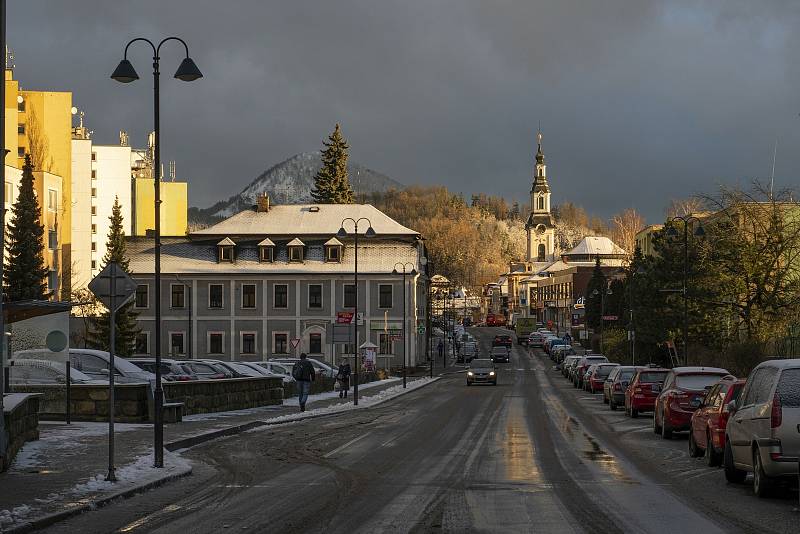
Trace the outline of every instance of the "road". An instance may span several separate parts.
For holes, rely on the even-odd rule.
[[[592,532],[596,533],[661,532],[791,532],[798,518],[788,498],[764,501],[751,496],[748,486],[727,486],[721,471],[703,467],[701,461],[687,458],[685,440],[661,441],[650,431],[646,418],[631,420],[602,408],[602,402],[572,389],[553,369],[545,357],[515,346],[510,364],[501,365],[498,385],[466,387],[464,373],[454,373],[420,390],[374,408],[247,433],[202,445],[184,453],[196,465],[193,476],[48,528],[51,533],[133,532],[186,533],[236,531],[288,533],[325,532]],[[484,350],[488,347],[497,328],[474,329]]]

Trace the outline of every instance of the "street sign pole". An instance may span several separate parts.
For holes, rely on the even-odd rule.
[[[106,480],[112,482],[116,481],[114,461],[115,451],[114,431],[115,407],[115,389],[114,385],[115,365],[115,350],[116,320],[116,272],[118,267],[116,262],[112,262],[110,285],[110,296],[109,327],[110,331],[109,350],[109,368],[108,372],[109,378],[109,431],[108,454],[108,472]]]

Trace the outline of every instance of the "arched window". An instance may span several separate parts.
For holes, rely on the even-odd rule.
[[[543,244],[539,244],[538,247],[538,256],[537,261],[542,262],[546,261],[545,260],[545,245]]]
[[[538,209],[540,210],[544,210],[544,197],[542,196],[541,195],[538,199]]]

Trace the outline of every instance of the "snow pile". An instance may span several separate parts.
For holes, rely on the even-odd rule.
[[[359,391],[362,391],[377,387],[383,386],[400,381],[400,378],[390,378],[366,383],[364,384],[359,384]],[[331,391],[312,395],[309,395],[307,404],[311,404],[314,402],[339,397],[339,391]],[[292,397],[284,400],[284,406],[299,406],[298,397]],[[351,383],[349,395],[352,395],[353,388]]]
[[[361,408],[366,408],[380,404],[403,394],[419,388],[439,379],[438,377],[432,379],[427,377],[413,380],[407,383],[407,388],[403,388],[402,384],[396,385],[379,392],[373,396],[363,397],[359,397],[359,406],[354,406],[352,402],[336,404],[321,408],[313,409],[304,412],[288,415],[281,416],[262,421],[269,424],[298,421],[311,417],[348,411]],[[249,432],[256,432],[267,430],[269,426],[262,426],[246,431]]]
[[[177,454],[165,451],[164,456],[165,467],[160,469],[153,467],[154,457],[152,453],[138,457],[135,461],[114,470],[118,481],[110,482],[105,480],[107,473],[102,473],[90,478],[87,482],[75,485],[69,492],[76,494],[82,494],[120,489],[124,485],[132,485],[162,478],[166,474],[178,470],[190,469],[191,463]]]
[[[33,510],[27,505],[22,505],[9,510],[0,510],[0,528],[10,525],[26,518]]]

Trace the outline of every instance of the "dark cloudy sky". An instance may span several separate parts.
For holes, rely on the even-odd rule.
[[[135,145],[142,145],[151,126],[150,53],[143,47],[132,48],[130,56],[143,80],[123,86],[108,79],[131,37],[183,36],[205,78],[189,84],[171,78],[183,52],[174,44],[162,52],[162,158],[176,159],[179,177],[190,182],[190,203],[203,207],[239,191],[264,169],[298,152],[317,149],[336,121],[341,121],[353,159],[408,184],[443,184],[466,195],[481,191],[524,200],[530,187],[536,128],[541,120],[554,202],[571,200],[604,217],[634,205],[652,222],[660,218],[669,199],[713,191],[718,183],[746,183],[754,177],[769,179],[774,141],[779,139],[775,182],[786,187],[800,183],[800,1],[697,1],[595,0],[511,1],[421,0],[150,1],[8,0],[8,36],[16,57],[16,76],[27,89],[71,90],[98,143],[116,143],[119,128],[130,131]]]

